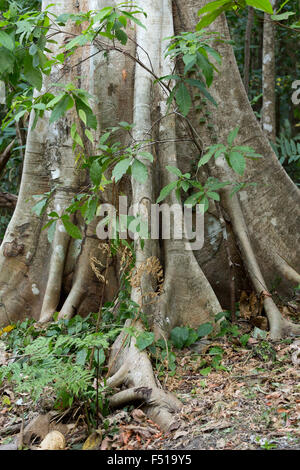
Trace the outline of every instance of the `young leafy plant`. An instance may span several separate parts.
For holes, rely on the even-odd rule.
[[[178,202],[180,202],[182,191],[186,193],[189,189],[195,190],[184,202],[184,204],[193,206],[197,204],[201,205],[203,212],[207,211],[209,206],[209,199],[216,201],[220,201],[220,196],[218,191],[228,185],[233,184],[233,188],[232,194],[237,191],[248,185],[253,185],[256,183],[232,183],[229,181],[220,181],[219,179],[212,177],[207,178],[205,184],[201,184],[197,179],[192,178],[190,173],[182,174],[180,170],[176,167],[170,166],[166,166],[167,170],[178,178],[163,188],[162,189],[156,203],[163,201],[174,189]],[[198,163],[198,169],[209,162],[212,157],[217,158],[224,157],[228,165],[233,171],[242,176],[244,173],[246,165],[246,158],[256,159],[263,157],[256,153],[252,147],[246,146],[233,146],[239,130],[238,126],[229,133],[227,140],[227,145],[221,144],[216,144],[209,147],[207,151],[200,159]]]
[[[192,97],[190,93],[190,88],[195,88],[216,106],[216,102],[207,89],[212,83],[215,71],[219,71],[210,59],[214,59],[219,64],[221,64],[221,56],[211,45],[212,41],[221,40],[216,33],[202,32],[188,32],[166,39],[171,41],[167,49],[165,56],[169,56],[174,61],[182,60],[184,64],[184,70],[182,75],[177,74],[160,77],[159,81],[174,81],[175,83],[166,103],[171,104],[174,98],[181,113],[186,117],[192,105]]]

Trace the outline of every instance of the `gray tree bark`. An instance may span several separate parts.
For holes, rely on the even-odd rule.
[[[70,136],[70,126],[76,117],[71,113],[56,124],[49,125],[49,115],[39,121],[36,129],[29,131],[20,193],[16,209],[0,249],[0,325],[31,316],[41,321],[47,321],[61,304],[60,317],[71,317],[75,312],[82,314],[98,309],[100,288],[90,266],[90,258],[95,255],[99,256],[98,242],[94,239],[96,220],[86,229],[82,243],[71,240],[58,224],[53,244],[49,245],[45,232],[41,230],[46,221],[32,215],[33,195],[43,193],[57,185],[52,206],[57,212],[67,207],[71,199],[86,183],[85,175],[77,172]],[[300,331],[282,317],[268,292],[276,273],[282,277],[284,289],[299,283],[299,259],[296,255],[299,245],[299,192],[280,165],[251,109],[237,66],[232,48],[226,43],[217,46],[223,58],[222,67],[209,90],[219,104],[212,111],[207,123],[200,128],[196,112],[191,113],[190,119],[201,138],[203,149],[215,140],[225,143],[229,131],[238,125],[240,130],[237,144],[250,145],[265,158],[248,163],[244,178],[236,178],[224,164],[210,166],[209,174],[234,181],[256,182],[257,186],[248,186],[233,199],[225,191],[222,197],[222,207],[232,227],[229,241],[232,249],[239,258],[257,293],[264,293],[264,304],[273,338]],[[146,135],[170,142],[156,146],[154,166],[148,166],[148,182],[143,186],[132,181],[132,198],[145,213],[149,200],[154,203],[161,187],[171,181],[166,165],[177,165],[187,171],[199,152],[195,146],[175,142],[174,138],[187,132],[180,121],[176,122],[173,115],[165,116],[166,96],[144,69],[116,51],[109,52],[108,57],[101,53],[82,63],[80,69],[75,65],[95,51],[95,46],[77,51],[72,58],[64,80],[74,80],[74,75],[81,77],[78,84],[99,98],[94,108],[101,130],[122,120],[135,123],[135,136],[142,139]],[[171,239],[162,243],[160,256],[164,269],[164,282],[163,291],[152,310],[154,326],[159,334],[167,334],[172,327],[183,324],[194,326],[212,320],[221,310],[222,294],[218,299],[216,292],[222,293],[230,284],[225,244],[220,238],[222,227],[215,205],[211,203],[206,220],[208,237],[204,249],[197,252],[186,250],[184,241]],[[146,403],[148,412],[167,429],[172,421],[172,413],[181,405],[158,387],[146,353],[138,353],[133,338],[127,348],[123,347],[123,337],[119,337],[113,348],[110,365],[111,385],[120,385],[123,381],[129,388],[130,392],[116,395],[111,404],[122,403],[126,400],[139,399]],[[189,0],[174,7],[174,26],[171,0],[145,0],[141,5],[147,12],[147,33],[138,27],[129,44],[129,51],[147,61],[142,49],[148,52],[154,70],[159,76],[170,72],[172,65],[165,60],[162,38],[184,30],[193,30],[198,19],[197,12],[207,1]],[[137,246],[137,269],[152,256],[159,253],[158,242],[149,239],[143,251]],[[229,38],[225,16],[221,16],[209,28]],[[102,0],[81,1],[81,10],[100,9],[108,4]],[[74,1],[66,0],[52,7],[56,14],[74,10]],[[115,272],[112,267],[107,274],[110,297],[118,290]],[[132,297],[144,309],[143,296],[133,288]],[[59,46],[67,38],[64,33],[57,37]],[[55,79],[62,70],[55,70],[49,80]],[[43,8],[52,1],[44,0]],[[161,184],[157,187],[157,174]],[[172,194],[168,202],[175,201]]]
[[[271,19],[269,14],[265,13],[264,16],[263,39],[263,57],[262,72],[263,94],[263,102],[261,118],[261,122],[263,130],[270,141],[275,142],[276,138],[276,106],[275,83],[275,26]],[[271,0],[274,12],[275,12],[276,0]]]
[[[244,71],[243,80],[246,92],[248,95],[249,87],[249,78],[250,70],[251,48],[251,36],[253,24],[254,12],[254,8],[252,7],[248,7],[248,13],[246,30],[245,37],[244,58]]]

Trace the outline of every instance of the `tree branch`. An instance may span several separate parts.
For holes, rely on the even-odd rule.
[[[15,138],[5,149],[1,155],[0,156],[0,177],[1,177],[5,167],[11,156],[11,151],[14,145],[15,141]]]
[[[13,194],[5,192],[0,192],[0,208],[13,209],[15,208],[17,201],[17,196]]]

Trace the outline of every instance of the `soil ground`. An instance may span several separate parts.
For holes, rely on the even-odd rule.
[[[290,339],[274,343],[252,338],[244,348],[236,338],[227,339],[221,338],[212,342],[206,341],[176,352],[176,370],[167,374],[162,364],[156,369],[157,376],[164,387],[173,392],[183,403],[183,408],[175,419],[176,424],[170,433],[163,433],[154,423],[147,419],[141,408],[128,407],[116,411],[105,418],[96,433],[88,429],[81,409],[74,407],[61,414],[47,408],[43,399],[36,405],[18,406],[18,398],[9,384],[4,384],[0,390],[0,449],[16,448],[20,443],[20,429],[22,434],[23,448],[35,448],[50,429],[58,430],[65,435],[65,449],[164,450],[199,450],[300,449],[300,399],[299,364],[300,340]],[[213,351],[222,351],[221,356],[220,367],[212,367]],[[30,429],[34,420],[36,424]]]

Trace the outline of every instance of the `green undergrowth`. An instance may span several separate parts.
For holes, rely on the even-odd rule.
[[[127,318],[136,319],[138,314],[138,305],[132,302],[125,291],[121,291],[117,302],[105,304],[102,310],[101,327],[97,328],[98,314],[91,313],[87,318],[76,316],[69,320],[59,320],[43,325],[37,323],[33,320],[28,319],[0,330],[0,344],[7,354],[8,359],[0,369],[0,387],[9,384],[22,403],[39,404],[42,397],[49,397],[52,409],[65,410],[77,405],[82,406],[88,424],[95,425],[99,412],[104,417],[109,414],[109,396],[112,392],[106,385],[107,362],[110,347],[120,332],[124,332],[125,344],[129,342],[133,335],[136,339],[136,347],[140,350],[146,350],[152,362],[155,373],[159,378],[176,375],[177,366],[177,352],[182,349],[196,346],[206,340],[209,345],[202,357],[199,369],[199,377],[209,375],[212,371],[227,370],[223,363],[224,350],[218,342],[223,338],[245,349],[251,334],[241,333],[238,325],[229,322],[229,312],[221,312],[216,318],[220,326],[216,334],[211,323],[202,324],[196,329],[185,327],[177,327],[172,330],[169,339],[155,341],[153,333],[147,329],[142,333],[136,330],[133,321],[130,327],[124,325]],[[266,338],[261,338],[257,352],[261,356],[269,358],[272,352]]]

